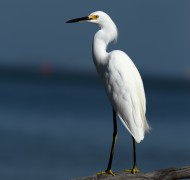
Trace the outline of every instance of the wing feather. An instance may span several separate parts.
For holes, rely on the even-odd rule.
[[[119,116],[122,122],[138,143],[143,140],[145,131],[148,129],[148,124],[147,124],[145,115],[146,111],[146,103],[144,89],[141,77],[137,69],[134,64],[131,60],[124,52],[120,51],[114,51],[110,53],[110,57],[107,66],[105,67],[105,71],[104,78],[107,94],[115,110]]]

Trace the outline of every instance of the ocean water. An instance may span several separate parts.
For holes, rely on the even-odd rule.
[[[62,76],[48,77],[17,75],[19,76],[0,76],[0,180],[58,180],[71,179],[83,176],[87,176],[106,169],[108,161],[112,138],[112,110],[101,83],[97,77],[87,76]],[[189,82],[173,81],[162,79],[144,79],[147,101],[147,117],[152,128],[152,131],[146,135],[144,141],[137,145],[137,161],[139,169],[145,172],[170,167],[186,166],[190,164],[190,86]],[[113,163],[113,171],[121,171],[132,167],[132,142],[131,137],[118,118],[118,129],[119,131]]]

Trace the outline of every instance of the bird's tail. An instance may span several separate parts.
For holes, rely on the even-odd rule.
[[[145,132],[148,132],[148,134],[151,130],[152,129],[148,123],[147,118],[145,116],[144,124],[144,128]]]

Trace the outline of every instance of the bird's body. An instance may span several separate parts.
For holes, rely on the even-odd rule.
[[[149,127],[145,117],[146,109],[146,101],[143,83],[140,75],[136,67],[132,61],[127,54],[122,51],[118,50],[107,52],[107,47],[110,42],[117,39],[118,32],[116,26],[110,17],[105,13],[101,11],[96,12],[92,13],[87,17],[79,18],[68,21],[68,23],[76,22],[81,21],[85,21],[95,23],[100,26],[100,30],[96,33],[94,37],[92,50],[94,63],[96,67],[97,71],[103,82],[109,99],[111,103],[114,110],[113,112],[114,118],[114,130],[112,147],[110,155],[109,163],[106,172],[113,174],[111,171],[111,167],[114,150],[117,134],[116,113],[124,125],[131,134],[133,138],[134,156],[134,164],[133,168],[131,172],[135,173],[138,171],[136,167],[136,154],[135,141],[139,143],[144,137],[145,132],[149,130]]]
[[[145,115],[146,107],[146,102],[144,94],[144,90],[141,78],[134,64],[126,54],[121,51],[114,51],[110,53],[110,58],[106,66],[103,79],[106,89],[106,91],[114,109],[119,116],[121,121],[138,143],[144,138],[144,133],[148,128]]]

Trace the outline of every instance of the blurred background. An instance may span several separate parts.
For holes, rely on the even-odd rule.
[[[113,0],[107,1],[42,0],[0,0],[0,7],[0,179],[5,180],[60,180],[91,175],[106,169],[112,140],[112,110],[105,93],[103,85],[96,73],[91,54],[91,46],[94,33],[99,29],[95,25],[86,23],[72,24],[65,24],[66,20],[87,15],[96,10],[102,10],[108,13],[115,22],[119,30],[118,42],[109,46],[109,50],[120,49],[126,52],[132,59],[138,68],[143,78],[147,100],[147,117],[152,128],[151,133],[146,135],[144,141],[137,145],[137,160],[140,170],[146,172],[162,168],[183,166],[190,165],[190,144],[189,139],[190,133],[189,129],[190,125],[190,53],[189,49],[190,39],[190,0],[161,0],[157,1],[147,0],[141,1],[135,0],[117,1]],[[119,134],[113,164],[113,171],[119,171],[132,167],[132,144],[131,137],[118,119]]]

